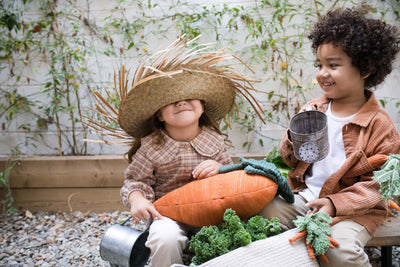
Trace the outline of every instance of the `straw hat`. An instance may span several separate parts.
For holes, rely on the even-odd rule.
[[[241,95],[250,103],[261,120],[263,111],[259,104],[249,91],[256,91],[251,84],[256,81],[242,74],[235,69],[232,64],[219,64],[228,60],[235,60],[244,66],[245,64],[236,57],[231,55],[226,55],[226,48],[213,52],[204,52],[206,46],[198,45],[193,48],[189,49],[189,44],[193,43],[197,38],[190,41],[186,38],[181,37],[174,42],[165,49],[156,53],[152,56],[144,55],[137,61],[143,61],[135,68],[131,86],[128,91],[128,77],[130,71],[126,72],[123,66],[119,72],[119,83],[114,73],[114,92],[106,91],[108,97],[104,97],[98,92],[93,93],[96,99],[96,109],[91,109],[102,116],[104,122],[102,123],[88,117],[86,124],[104,136],[111,136],[124,139],[140,138],[142,129],[146,128],[150,118],[163,106],[182,100],[191,99],[197,99],[205,101],[205,111],[218,123],[230,113],[235,105],[236,96]],[[117,103],[110,103],[113,94],[116,94],[118,99]],[[119,125],[114,127],[108,125]]]
[[[233,107],[235,98],[235,86],[228,79],[210,74],[183,70],[183,73],[175,74],[172,78],[166,77],[155,78],[132,89],[121,103],[118,117],[120,126],[129,134],[135,137],[137,132],[142,128],[146,126],[145,123],[161,108],[168,104],[187,99],[196,99],[205,101],[205,110],[214,120],[219,121],[226,116]]]

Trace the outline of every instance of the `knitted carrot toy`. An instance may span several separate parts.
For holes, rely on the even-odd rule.
[[[389,208],[392,208],[400,212],[400,207],[393,201],[393,197],[400,195],[400,155],[391,154],[387,158],[386,162],[383,165],[380,170],[374,172],[373,179],[380,184],[380,189],[379,189],[382,194],[382,199],[386,201]],[[389,214],[393,216],[394,214],[388,209]]]
[[[305,237],[305,241],[308,253],[311,259],[315,259],[315,256],[319,256],[324,262],[329,263],[329,262],[325,254],[328,249],[339,245],[338,242],[331,238],[331,234],[330,223],[332,222],[332,218],[328,214],[324,212],[318,212],[309,214],[303,217],[299,215],[293,222],[297,227],[299,231],[296,235],[289,239],[289,242],[292,243],[300,238]]]

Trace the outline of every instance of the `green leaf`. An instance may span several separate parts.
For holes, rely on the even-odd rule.
[[[297,226],[299,231],[306,230],[307,234],[306,243],[309,244],[311,243],[316,255],[325,254],[325,253],[329,247],[329,240],[327,236],[331,236],[330,222],[332,222],[332,218],[326,213],[321,211],[316,213],[312,213],[305,216],[297,216],[297,219],[292,222]]]
[[[389,155],[387,160],[380,170],[373,172],[373,179],[381,185],[379,190],[382,194],[382,199],[389,200],[396,196],[400,195],[400,155],[394,154]]]

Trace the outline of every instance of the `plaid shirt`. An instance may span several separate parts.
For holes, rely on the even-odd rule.
[[[225,165],[233,163],[227,151],[223,137],[209,128],[204,127],[198,135],[192,140],[188,142],[180,142],[174,140],[164,133],[165,142],[159,145],[154,144],[152,140],[153,134],[148,135],[141,140],[141,145],[132,158],[132,162],[125,171],[124,175],[125,177],[124,184],[121,190],[121,195],[124,205],[130,209],[130,205],[128,199],[129,194],[134,191],[140,191],[149,200],[154,201],[171,191],[192,181],[192,170],[200,163],[206,160],[211,159]]]

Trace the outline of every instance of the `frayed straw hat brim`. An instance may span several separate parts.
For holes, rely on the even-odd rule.
[[[138,132],[143,128],[148,120],[161,108],[167,105],[181,100],[194,99],[203,100],[205,103],[205,110],[209,116],[218,122],[230,112],[234,104],[236,92],[233,83],[227,79],[214,74],[209,69],[207,73],[187,70],[183,70],[182,72],[171,76],[163,76],[154,78],[131,89],[127,96],[120,105],[118,121],[122,129],[130,135],[136,137]]]
[[[146,54],[139,58],[132,69],[133,75],[130,86],[128,77],[130,70],[126,71],[123,65],[118,74],[114,73],[114,88],[105,91],[106,96],[95,90],[93,95],[95,99],[95,108],[90,109],[98,114],[98,118],[87,118],[86,125],[102,135],[124,140],[118,143],[131,144],[131,142],[149,132],[149,119],[162,107],[181,100],[196,99],[204,101],[206,113],[218,123],[228,115],[234,113],[237,97],[242,97],[251,105],[258,116],[264,122],[262,117],[263,111],[260,105],[251,92],[256,91],[251,83],[257,82],[238,71],[235,66],[242,65],[251,70],[247,65],[234,55],[226,54],[226,47],[216,51],[206,52],[206,45],[197,45],[191,48],[189,47],[198,37],[191,40],[187,37],[180,37],[166,48],[150,56]],[[104,140],[103,143],[116,143],[118,142]],[[88,138],[84,141],[93,141]]]

